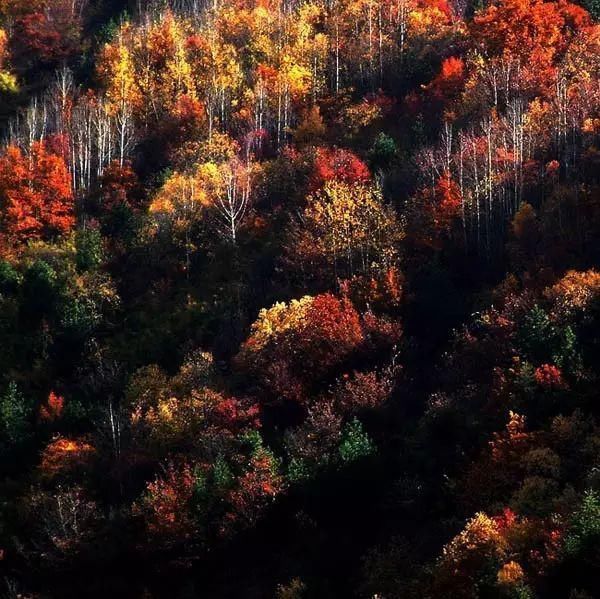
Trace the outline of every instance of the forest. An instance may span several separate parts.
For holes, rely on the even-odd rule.
[[[0,0],[0,597],[8,599],[193,599],[593,599],[600,596],[600,0]]]

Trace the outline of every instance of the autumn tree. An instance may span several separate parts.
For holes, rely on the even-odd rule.
[[[28,67],[39,66],[45,67],[58,65],[59,61],[72,58],[80,43],[82,10],[86,0],[58,0],[51,2],[45,0],[28,3],[18,3],[9,10],[15,19],[15,35],[12,41],[15,60]]]
[[[98,525],[101,520],[101,514],[98,506],[80,485],[67,485],[49,490],[41,488],[32,489],[30,494],[25,498],[23,508],[28,522],[37,524],[33,528],[36,542],[40,547],[44,547],[46,558],[55,563],[60,563],[70,556],[76,555],[92,542]]]
[[[107,214],[116,208],[124,206],[132,210],[139,210],[141,204],[140,200],[141,192],[139,180],[130,163],[126,162],[121,166],[115,159],[106,167],[98,184],[99,189],[97,194],[99,207],[100,211]]]
[[[384,203],[380,190],[375,186],[362,183],[349,183],[333,180],[307,198],[307,205],[301,221],[291,233],[290,260],[294,262],[299,270],[304,270],[308,275],[336,281],[340,278],[349,278],[358,273],[370,274],[391,266],[397,261],[397,244],[403,237],[402,227],[392,209]]]
[[[348,150],[337,148],[330,149],[328,148],[320,147],[316,149],[314,172],[311,178],[311,187],[315,190],[320,189],[327,181],[336,181],[349,184],[368,182],[371,178],[369,170],[362,160]]]
[[[0,91],[4,93],[13,93],[17,91],[18,88],[16,76],[10,72],[9,65],[9,58],[8,35],[5,29],[0,29]]]
[[[119,163],[122,167],[132,145],[134,132],[134,111],[141,101],[141,92],[136,74],[131,51],[124,40],[128,32],[126,28],[119,36],[117,43],[112,45],[106,44],[99,59],[97,70],[100,78],[105,82],[108,114],[116,121],[118,156]]]
[[[234,245],[237,243],[240,230],[250,209],[252,197],[252,171],[250,166],[235,160],[218,166],[216,173],[209,173],[210,179],[204,182],[216,224],[217,231],[229,242]]]
[[[244,344],[238,358],[239,362],[255,374],[276,400],[280,397],[293,399],[302,402],[307,400],[307,395],[314,383],[345,359],[358,348],[365,338],[359,315],[348,300],[340,300],[329,294],[314,297],[307,296],[298,300],[292,300],[289,304],[279,303],[268,309],[262,310],[252,328],[251,335]]]
[[[75,221],[74,212],[74,202],[70,175],[62,157],[51,152],[44,143],[35,143],[28,156],[20,149],[13,146],[7,148],[0,160],[0,185],[2,220],[2,231],[5,243],[21,244],[30,240],[43,239],[47,240],[67,232],[73,227]]]

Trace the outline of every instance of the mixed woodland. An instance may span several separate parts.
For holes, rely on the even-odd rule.
[[[38,599],[95,597],[170,598],[593,599],[600,590],[600,0],[0,0],[0,597]]]

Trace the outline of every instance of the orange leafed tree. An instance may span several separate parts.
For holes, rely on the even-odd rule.
[[[463,88],[465,80],[465,64],[462,58],[454,56],[450,56],[442,61],[440,71],[428,85],[424,87],[427,94],[427,102],[440,106],[446,106],[459,96]]]
[[[48,397],[46,404],[40,406],[40,420],[47,422],[52,422],[59,419],[63,413],[64,405],[64,398],[53,391],[51,391]]]
[[[503,0],[500,2],[491,4],[487,9],[477,14],[473,22],[472,31],[475,41],[484,47],[489,54],[501,54],[505,52],[526,60],[541,51],[547,52],[552,60],[557,54],[564,51],[576,31],[589,24],[589,16],[585,10],[574,4],[565,1],[557,2],[544,2],[540,0]]]
[[[47,478],[52,478],[59,475],[65,475],[79,471],[89,466],[89,462],[95,456],[96,449],[84,439],[74,439],[58,437],[49,443],[42,453],[42,457],[40,467],[43,476]]]
[[[541,0],[503,0],[493,4],[476,15],[471,26],[471,34],[476,47],[488,57],[496,56],[517,61],[522,68],[521,79],[527,88],[539,88],[550,93],[553,88],[557,65],[578,31],[590,24],[589,14],[581,7],[567,1],[553,2],[545,2]]]
[[[438,249],[442,246],[444,237],[451,233],[454,225],[462,215],[462,207],[463,199],[459,187],[448,171],[444,171],[436,180],[432,187],[424,187],[419,191],[417,196],[422,203],[422,209],[418,216],[420,225],[413,227],[411,238],[416,244]]]
[[[65,233],[72,229],[75,222],[74,211],[74,201],[70,174],[62,157],[49,151],[43,141],[32,144],[31,152],[27,155],[19,147],[9,146],[0,158],[0,230],[5,244],[20,244],[31,240],[50,239]]]

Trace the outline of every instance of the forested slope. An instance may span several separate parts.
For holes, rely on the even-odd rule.
[[[168,1],[0,0],[0,470],[0,594],[10,598],[126,597],[305,598],[594,598],[600,577],[600,46],[600,4],[534,0],[174,0]]]

